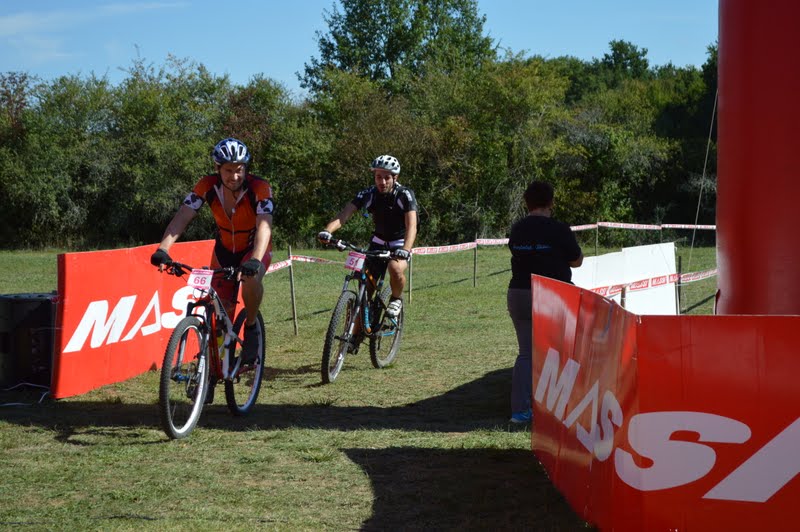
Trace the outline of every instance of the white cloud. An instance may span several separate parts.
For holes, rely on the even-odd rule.
[[[189,6],[189,2],[136,2],[132,3],[125,3],[107,4],[95,9],[60,10],[43,12],[22,12],[10,15],[0,16],[0,38],[32,33],[39,34],[68,30],[80,25],[94,21],[98,19],[166,9],[181,9]]]
[[[100,9],[104,14],[113,15],[127,14],[148,11],[166,9],[177,9],[189,7],[189,2],[142,2],[138,3],[121,3],[104,5]]]
[[[86,19],[86,17],[78,13],[65,11],[51,11],[44,13],[39,13],[27,12],[4,16],[0,16],[0,37],[11,37],[17,35],[25,35],[33,33],[42,33],[55,31],[67,28]]]
[[[28,11],[5,15],[0,15],[0,46],[3,41],[23,64],[38,64],[70,58],[79,55],[68,51],[65,42],[70,32],[78,28],[101,20],[160,10],[175,10],[189,7],[189,3],[184,0],[174,2],[144,2],[112,3],[90,9],[64,9],[40,12]]]
[[[48,38],[31,35],[25,35],[9,39],[9,42],[16,51],[17,59],[24,64],[40,64],[52,61],[62,60],[74,57],[74,55],[64,51],[62,41],[58,39]]]

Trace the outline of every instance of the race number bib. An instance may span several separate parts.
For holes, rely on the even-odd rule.
[[[366,257],[364,254],[356,252],[350,252],[346,260],[345,264],[345,268],[355,271],[361,271],[363,267],[364,261]]]
[[[188,286],[202,290],[209,290],[213,276],[213,270],[199,269],[193,269],[187,281]]]

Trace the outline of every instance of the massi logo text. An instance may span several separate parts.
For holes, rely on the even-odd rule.
[[[88,306],[81,320],[63,351],[65,353],[81,351],[89,338],[89,347],[96,348],[113,343],[130,341],[138,335],[145,336],[156,333],[163,328],[173,329],[184,316],[187,304],[193,297],[194,289],[188,286],[177,289],[172,298],[172,307],[176,312],[161,312],[158,291],[154,292],[148,304],[130,328],[128,329],[137,295],[124,296],[118,301],[109,314],[109,300],[92,301]]]
[[[559,352],[550,347],[533,398],[568,428],[575,426],[575,433],[580,443],[602,463],[613,455],[615,473],[626,484],[640,491],[653,491],[683,486],[704,477],[714,469],[718,456],[711,444],[744,444],[753,435],[749,426],[737,420],[710,413],[690,411],[671,411],[638,413],[630,419],[626,435],[629,446],[638,455],[652,461],[647,467],[638,466],[632,454],[620,448],[614,449],[614,431],[622,427],[624,419],[620,403],[610,389],[601,392],[599,380],[595,381],[586,394],[570,412],[566,412],[577,376],[582,366],[570,358],[561,369]],[[798,418],[741,464],[704,495],[703,499],[755,502],[765,502],[800,473],[800,418]],[[680,431],[690,431],[698,434],[697,442],[672,440],[672,435]],[[591,414],[591,427],[585,428],[578,421],[589,410]]]

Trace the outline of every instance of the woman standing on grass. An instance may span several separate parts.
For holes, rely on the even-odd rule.
[[[583,261],[583,254],[569,225],[553,220],[554,191],[551,184],[541,181],[533,181],[523,195],[529,214],[512,226],[508,243],[512,256],[511,260],[512,274],[507,296],[508,310],[515,328],[519,349],[513,370],[511,399],[512,415],[510,421],[514,423],[530,423],[532,413],[532,338],[531,273],[571,283],[572,273],[570,267],[579,267]]]

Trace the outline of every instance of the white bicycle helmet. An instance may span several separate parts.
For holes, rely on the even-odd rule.
[[[371,167],[372,170],[379,169],[384,169],[390,171],[394,175],[398,175],[400,172],[400,164],[397,158],[390,155],[382,155],[373,160]]]
[[[234,138],[226,138],[218,143],[214,148],[212,154],[212,158],[215,163],[219,165],[227,163],[248,164],[251,157],[247,147],[244,143]]]

